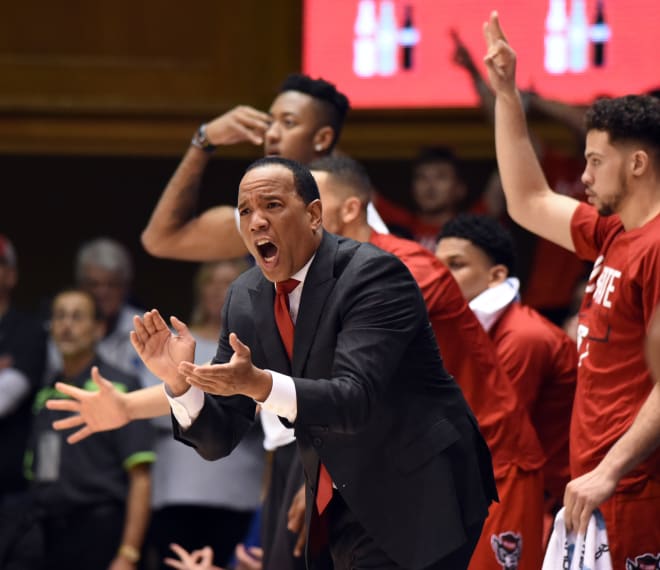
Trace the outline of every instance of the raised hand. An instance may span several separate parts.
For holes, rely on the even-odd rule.
[[[249,142],[256,145],[262,144],[264,140],[264,135],[272,121],[270,115],[249,106],[242,105],[236,107],[206,124],[206,133],[209,141],[214,145],[229,145],[244,142]]]
[[[210,394],[226,396],[241,394],[251,397],[258,401],[264,401],[270,392],[272,385],[272,379],[269,373],[254,366],[252,362],[250,348],[240,341],[235,333],[230,333],[229,342],[234,352],[229,362],[224,364],[216,364],[196,365],[189,361],[180,363],[178,369],[181,375],[185,377],[186,382]]]
[[[170,321],[177,334],[171,332],[158,310],[154,309],[145,313],[142,318],[135,316],[133,320],[134,329],[130,334],[131,343],[140,357],[151,372],[165,382],[176,396],[188,390],[188,386],[183,378],[178,374],[178,366],[183,361],[194,362],[195,340],[184,323],[173,316]]]
[[[169,546],[177,555],[179,559],[170,558],[166,558],[162,561],[167,565],[178,570],[224,570],[213,564],[213,550],[209,545],[201,549],[195,550],[190,553],[178,544],[174,543]]]
[[[516,62],[516,56],[515,52],[508,43],[501,28],[497,11],[492,11],[489,21],[484,23],[483,30],[487,46],[487,52],[484,58],[484,62],[487,67],[491,86],[496,94],[512,94],[516,92],[515,74]]]
[[[262,570],[263,566],[262,562],[263,558],[263,552],[262,548],[255,546],[251,546],[247,548],[242,544],[240,543],[236,546],[235,553],[237,563],[234,570]]]
[[[125,394],[117,390],[110,381],[102,377],[96,365],[91,371],[93,380],[100,389],[95,392],[89,391],[61,382],[55,384],[56,389],[72,399],[51,399],[46,402],[47,409],[53,410],[73,412],[75,415],[53,422],[53,429],[62,430],[82,426],[80,429],[67,437],[68,443],[73,444],[79,442],[95,432],[116,429],[126,425],[130,420],[127,409]]]

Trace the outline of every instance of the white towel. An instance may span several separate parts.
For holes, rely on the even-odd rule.
[[[555,517],[554,527],[543,562],[542,570],[612,570],[612,564],[609,552],[609,544],[604,520],[599,510],[595,510],[589,521],[587,530],[585,535],[579,535],[576,531],[566,532],[564,516],[566,508],[562,508]]]

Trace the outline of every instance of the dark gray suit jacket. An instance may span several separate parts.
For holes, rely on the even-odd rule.
[[[274,287],[256,267],[239,277],[230,288],[223,311],[223,327],[215,362],[227,362],[232,355],[227,336],[232,331],[251,348],[254,365],[291,375],[295,382],[298,411],[294,426],[307,484],[307,529],[316,490],[319,460],[325,464],[345,502],[377,544],[399,565],[413,569],[424,568],[461,546],[465,540],[465,528],[485,519],[490,501],[496,498],[490,453],[458,385],[444,369],[421,292],[405,265],[396,257],[373,246],[326,233],[306,276],[296,324],[293,361],[290,366],[273,315]],[[175,428],[175,437],[195,447],[201,455],[211,460],[229,454],[255,419],[255,402],[246,397],[217,397],[206,395],[204,409],[186,433]]]

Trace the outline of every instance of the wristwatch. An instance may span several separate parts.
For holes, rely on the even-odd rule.
[[[118,551],[118,555],[119,555],[127,559],[130,563],[136,564],[140,559],[140,553],[138,549],[133,546],[126,544],[122,544]]]
[[[216,150],[216,146],[214,145],[208,140],[206,132],[206,124],[202,124],[198,129],[193,136],[190,144],[208,153],[212,153]]]

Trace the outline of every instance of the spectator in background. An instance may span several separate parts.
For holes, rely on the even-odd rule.
[[[221,461],[209,462],[202,459],[193,449],[173,439],[171,417],[165,416],[154,420],[158,429],[156,452],[158,458],[153,469],[153,514],[148,541],[155,551],[152,556],[163,569],[163,560],[170,552],[170,544],[177,543],[184,549],[190,551],[210,546],[215,564],[226,566],[237,544],[243,539],[262,498],[265,452],[263,446],[263,433],[258,422],[233,453]],[[242,257],[238,259],[204,263],[199,268],[194,279],[194,302],[190,323],[190,330],[196,341],[196,361],[200,364],[211,361],[215,354],[222,324],[221,312],[229,286],[249,265]]]
[[[144,308],[133,306],[129,300],[133,278],[133,262],[129,251],[123,244],[109,237],[98,237],[82,244],[77,252],[75,262],[75,281],[78,286],[92,294],[98,306],[105,324],[105,332],[97,347],[99,354],[109,363],[128,373],[137,374],[143,383],[149,382],[149,374],[130,343],[129,334],[133,327],[132,316],[144,314]],[[60,354],[51,338],[48,349],[47,377],[51,377],[62,366]]]
[[[430,251],[434,251],[437,237],[444,223],[451,219],[459,212],[467,209],[468,190],[462,176],[458,159],[449,147],[438,146],[421,148],[413,162],[412,169],[411,195],[414,206],[412,211],[394,203],[381,195],[376,195],[373,203],[392,233],[418,242]]]
[[[20,515],[25,509],[27,483],[23,471],[23,463],[32,420],[31,404],[43,378],[46,355],[46,333],[38,318],[15,307],[11,298],[20,278],[15,248],[6,236],[0,234],[0,444],[2,448],[2,459],[0,463],[0,568],[9,568],[8,558],[10,549],[22,549],[15,541],[22,524]],[[24,556],[29,557],[31,553],[22,548]]]
[[[452,272],[471,308],[494,343],[499,358],[532,421],[545,455],[544,474],[544,485],[546,496],[546,526],[544,536],[547,541],[555,514],[561,506],[565,487],[570,479],[569,462],[569,429],[577,372],[577,352],[575,344],[564,332],[533,309],[519,302],[519,282],[515,275],[515,247],[510,233],[496,220],[488,216],[462,214],[444,225],[435,254]]]
[[[96,351],[97,344],[104,335],[104,321],[92,295],[80,289],[65,289],[55,296],[52,304],[51,335],[63,366],[38,393],[34,402],[35,419],[27,465],[33,476],[31,492],[40,531],[42,535],[45,568],[75,570],[105,569],[114,570],[134,570],[139,560],[150,513],[151,465],[155,459],[152,427],[147,421],[135,422],[123,428],[96,435],[77,446],[67,445],[63,440],[65,436],[54,427],[63,415],[44,406],[47,398],[66,398],[54,385],[58,382],[80,392],[92,389],[102,382],[99,374],[112,378],[117,389],[127,392],[139,389],[139,379],[111,365]]]
[[[510,229],[516,241],[519,261],[518,276],[521,281],[521,295],[524,303],[540,312],[560,327],[569,313],[575,287],[588,272],[589,265],[556,244],[530,233],[508,217],[499,172],[495,170],[486,185],[485,193],[481,198],[485,213],[505,223]],[[545,98],[532,90],[522,93],[525,111],[528,115],[545,117],[567,128],[575,140],[574,149],[554,147],[532,131],[530,135],[536,152],[550,183],[558,193],[585,201],[585,188],[580,178],[584,164],[583,152],[585,131],[584,120],[584,108]],[[475,62],[473,56],[456,31],[452,31],[451,35],[454,42],[454,62],[467,72],[481,103],[481,107],[490,123],[494,122],[495,96]]]

